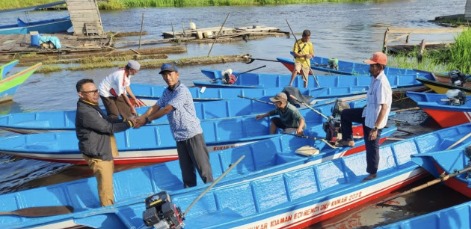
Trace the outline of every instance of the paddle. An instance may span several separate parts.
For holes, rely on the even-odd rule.
[[[68,214],[73,212],[73,207],[69,206],[46,206],[42,207],[33,207],[18,209],[14,211],[12,211],[0,212],[0,215],[13,215],[25,217],[42,217],[58,215],[64,214]]]
[[[328,117],[315,109],[304,102],[299,100],[298,98],[293,95],[290,95],[290,97],[297,101],[297,102],[302,104],[303,105],[307,107],[313,111],[320,115],[326,119],[329,120],[329,117]]]
[[[299,51],[301,51],[302,50],[299,43],[298,44],[298,40],[295,35],[294,32],[291,27],[287,19],[285,19],[290,30],[292,34],[295,39],[295,42],[298,46]],[[310,69],[309,67],[309,74],[312,74],[318,86],[320,87],[320,85],[317,78],[312,71],[311,67]]]
[[[267,65],[262,65],[264,66],[257,67],[240,73],[237,73],[235,76],[237,77],[241,75],[242,74],[254,71],[255,70],[262,69],[260,68],[265,68],[266,66]]]
[[[449,174],[442,173],[439,177],[433,180],[404,192],[395,195],[391,197],[384,200],[377,204],[378,206],[385,205],[384,203],[394,199],[401,196],[415,192],[423,189],[438,183],[448,180],[448,179],[459,175],[466,172],[471,171],[471,167],[468,167],[461,170],[459,170],[453,173]]]
[[[279,62],[281,61],[268,59],[256,58],[248,57],[249,61],[245,64],[250,64],[256,60],[264,61],[275,62]]]
[[[301,135],[290,133],[283,133],[285,134],[294,136],[302,138],[309,139],[316,141],[319,140],[323,142],[331,148],[335,149],[339,147],[337,147],[331,144],[324,138],[313,137],[311,136]]]
[[[189,205],[183,214],[183,218],[188,212],[194,205],[198,201],[213,187],[223,178],[234,168],[245,158],[245,155],[243,155],[234,163],[219,177],[214,181],[212,182],[210,186],[209,186]]]
[[[254,98],[242,96],[243,95],[238,95],[239,98],[249,99],[255,101],[262,103],[273,105],[273,103],[269,102]]]

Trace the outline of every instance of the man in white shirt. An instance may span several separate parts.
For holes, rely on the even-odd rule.
[[[137,116],[137,113],[134,107],[139,107],[144,105],[140,100],[136,99],[130,87],[131,81],[131,77],[137,74],[140,68],[140,64],[136,61],[130,60],[124,69],[120,69],[107,76],[99,85],[99,91],[100,97],[106,109],[108,117],[111,119],[119,119],[120,114],[123,119],[128,119],[132,116]]]
[[[388,117],[391,109],[392,99],[392,90],[389,82],[384,72],[387,62],[387,56],[381,52],[376,52],[370,59],[363,61],[371,66],[369,70],[372,78],[367,95],[367,103],[366,107],[362,108],[347,109],[342,111],[341,116],[341,121],[342,139],[338,145],[354,147],[354,143],[352,136],[352,122],[362,123],[367,157],[367,172],[370,174],[362,180],[365,181],[376,178],[379,161],[379,141],[382,129],[386,126]]]

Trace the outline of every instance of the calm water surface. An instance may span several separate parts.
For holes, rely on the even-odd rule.
[[[188,26],[190,22],[196,23],[197,27],[216,27],[221,25],[228,13],[230,14],[225,26],[232,27],[257,25],[274,26],[288,32],[287,19],[299,39],[303,29],[311,29],[316,55],[334,57],[347,60],[360,61],[369,57],[373,52],[381,50],[384,33],[387,27],[406,27],[437,28],[438,26],[428,21],[438,16],[463,13],[466,0],[451,0],[447,1],[435,0],[424,1],[412,0],[386,0],[366,3],[294,5],[257,7],[210,7],[188,8],[145,8],[108,12],[101,12],[103,23],[106,31],[139,31],[142,13],[144,13],[144,30],[149,33],[141,39],[160,39],[162,32],[171,31],[173,25],[176,31]],[[85,77],[94,79],[98,82],[115,69],[98,69],[86,71],[74,72],[65,71],[49,74],[35,74],[19,88],[14,98],[14,102],[0,105],[0,113],[75,109],[77,97],[75,91],[75,81]],[[14,158],[0,154],[0,194],[18,190],[90,176],[89,170],[84,167]],[[287,57],[295,38],[280,37],[262,39],[253,41],[215,44],[210,55],[251,54],[254,58],[274,59],[278,57]],[[314,227],[343,228],[368,227],[387,221],[384,216],[396,213],[356,209]],[[235,63],[185,67],[180,68],[182,82],[191,87],[193,80],[206,80],[200,72],[201,67],[223,70],[229,68],[243,71],[263,65],[268,65],[259,72],[271,72],[288,73],[280,63],[256,61],[251,64]],[[212,44],[187,44],[188,53],[168,56],[172,59],[185,57],[206,56]],[[142,69],[132,81],[140,83],[165,84],[156,70]],[[50,17],[51,12],[32,12],[27,17],[36,19]],[[14,15],[0,18],[0,24],[14,23],[17,16],[24,18],[24,15]],[[425,39],[451,40],[453,35],[428,37]],[[416,43],[425,37],[412,35],[410,43]],[[350,225],[344,219],[359,219]],[[439,192],[451,192],[438,185]],[[133,166],[119,166],[119,171]],[[461,198],[452,192],[453,200]],[[430,196],[435,200],[440,199],[440,195]],[[3,137],[12,133],[0,132]],[[408,198],[415,202],[421,202],[416,198]],[[137,36],[125,39],[138,40]],[[420,204],[425,209],[428,204]],[[412,123],[416,125],[421,122]]]

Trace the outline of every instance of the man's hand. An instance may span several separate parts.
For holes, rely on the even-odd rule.
[[[372,140],[376,140],[378,132],[377,130],[371,130],[369,134],[369,140],[374,141]]]
[[[263,114],[259,115],[257,115],[256,118],[258,120],[263,118],[266,116]]]

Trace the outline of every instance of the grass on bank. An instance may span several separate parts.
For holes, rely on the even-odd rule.
[[[418,63],[417,58],[418,49],[406,54],[401,54],[394,56],[391,60],[389,65],[404,68],[409,68],[435,72],[447,72],[453,70],[458,70],[466,74],[471,74],[471,29],[465,30],[456,37],[454,43],[447,48],[442,50],[425,50],[422,63]]]
[[[110,10],[117,10],[129,8],[146,7],[184,7],[207,6],[244,6],[273,5],[296,4],[312,3],[333,2],[337,3],[352,2],[365,2],[369,0],[98,0],[99,9]],[[19,8],[43,4],[59,1],[60,0],[0,0],[0,9],[8,9]],[[382,0],[374,0],[378,2]]]

